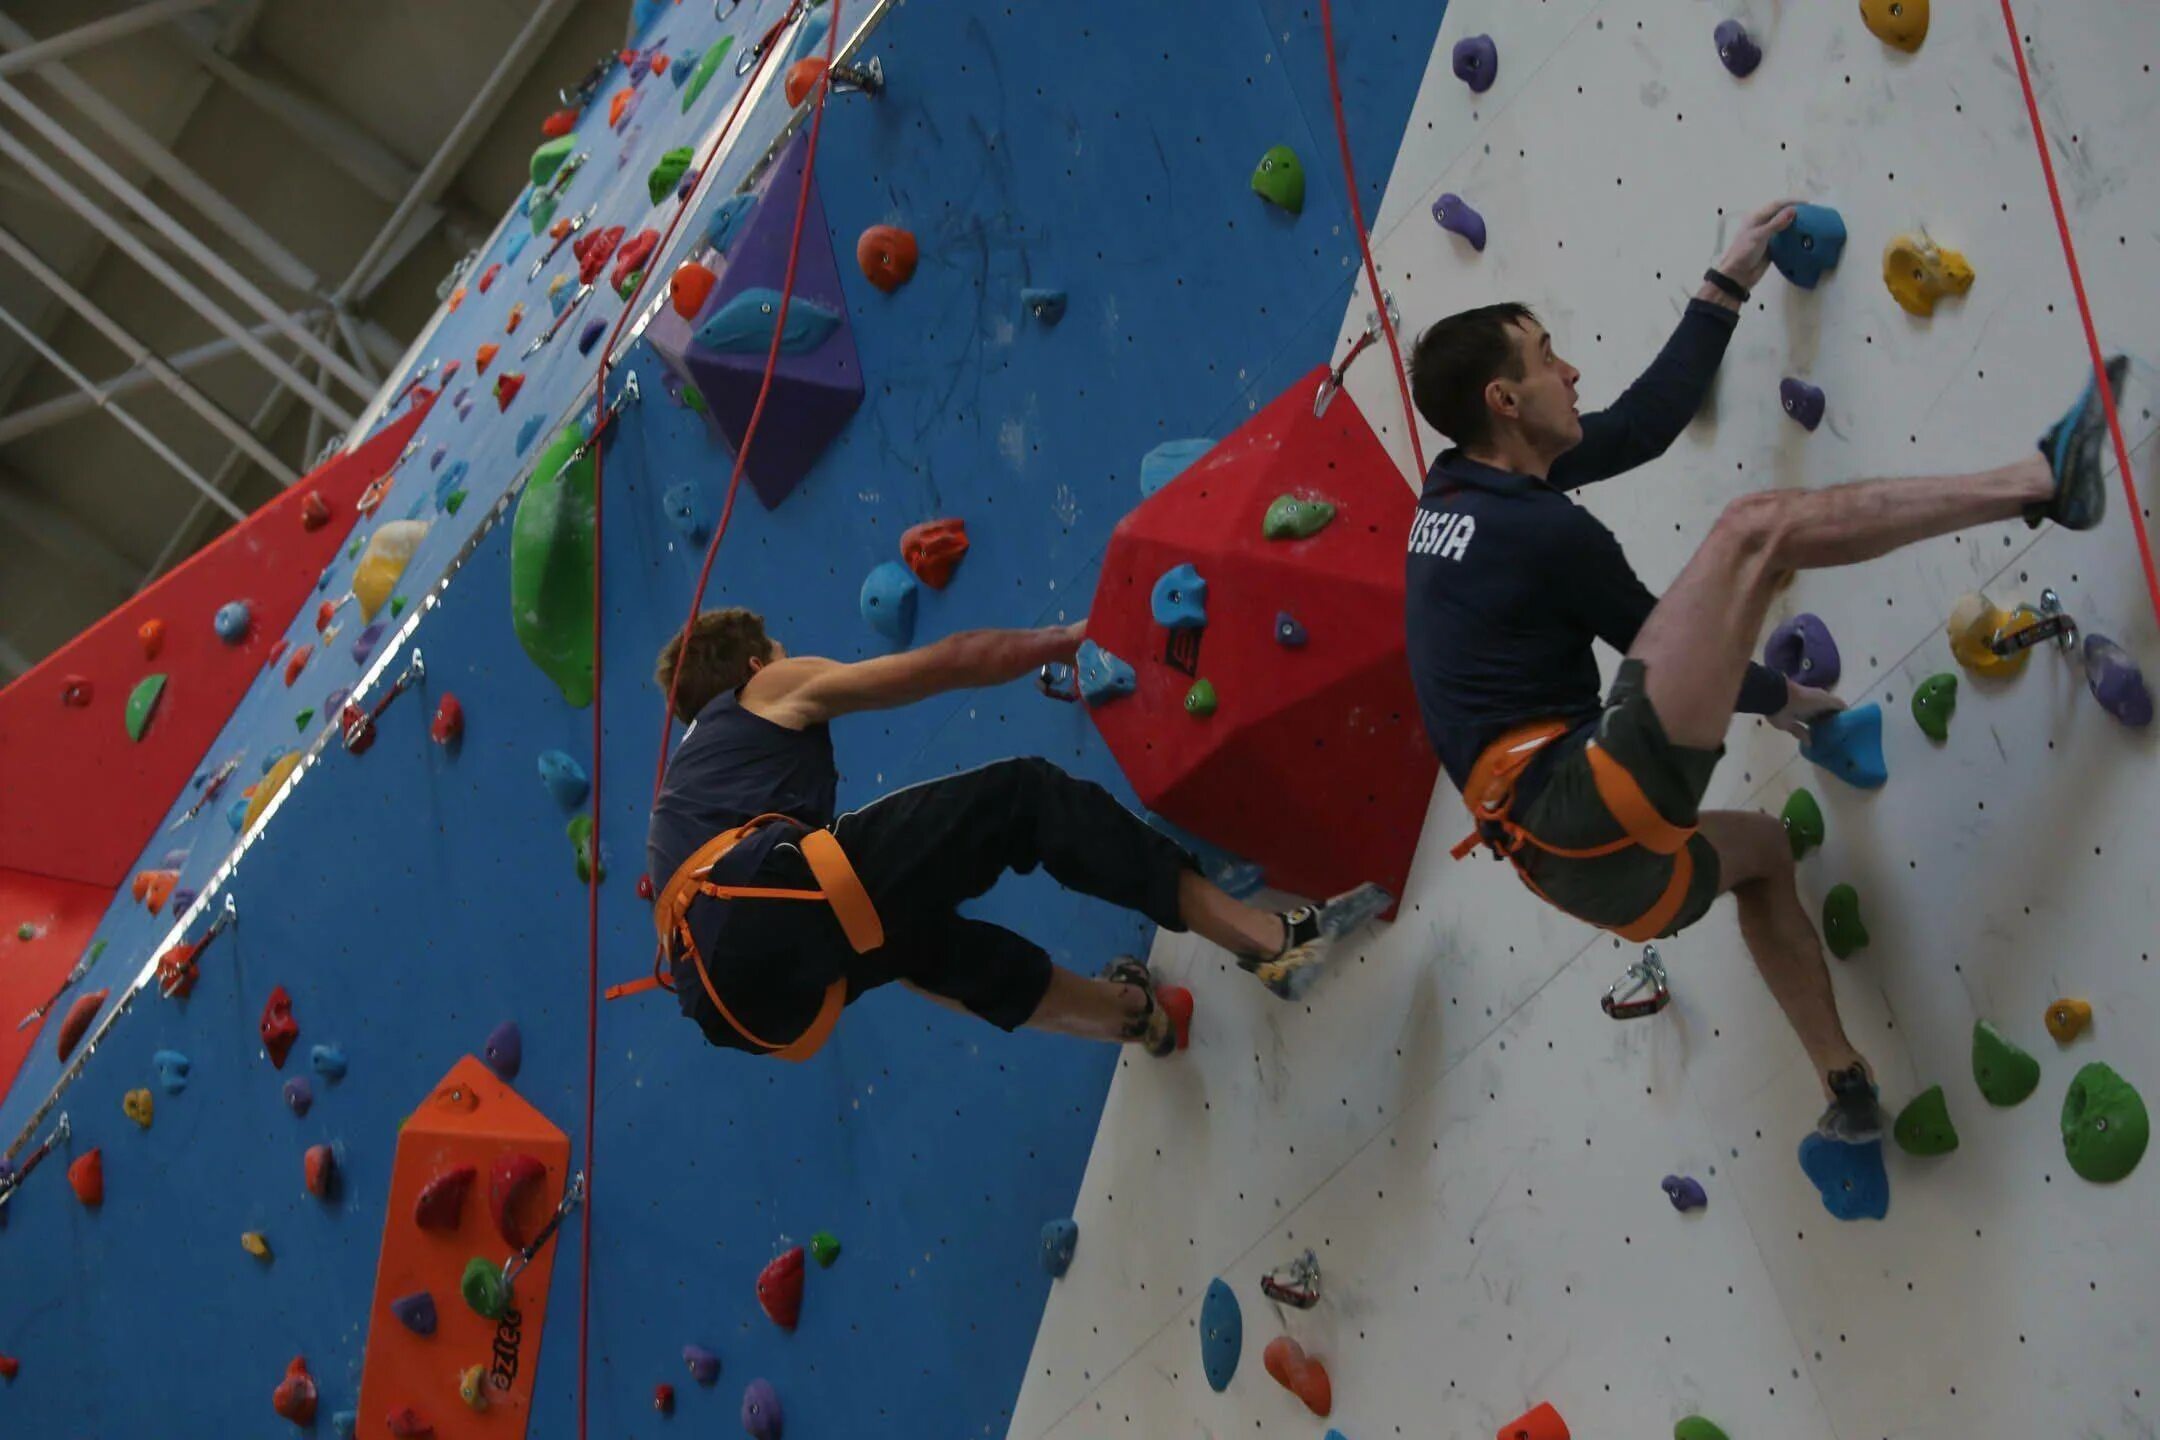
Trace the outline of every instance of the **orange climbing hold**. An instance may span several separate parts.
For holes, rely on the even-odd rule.
[[[304,1356],[296,1356],[289,1364],[284,1376],[273,1392],[272,1400],[274,1412],[298,1427],[305,1428],[312,1426],[316,1417],[319,1396],[316,1382],[310,1373]]]
[[[856,252],[858,263],[866,278],[883,293],[893,293],[910,279],[916,271],[919,255],[917,241],[911,232],[896,226],[880,224],[867,228],[859,238]]]
[[[304,1185],[309,1194],[319,1199],[330,1199],[336,1176],[336,1164],[333,1150],[327,1144],[318,1144],[307,1148],[303,1160],[303,1173]]]
[[[485,374],[499,352],[499,346],[491,341],[480,345],[476,352],[476,373]]]
[[[70,1185],[80,1203],[87,1208],[95,1208],[101,1205],[104,1197],[104,1181],[101,1149],[93,1148],[70,1165],[67,1173]]]
[[[153,618],[145,621],[139,626],[136,633],[145,660],[155,660],[161,651],[165,636],[165,623],[160,619]]]
[[[1270,1342],[1264,1350],[1264,1365],[1270,1376],[1299,1399],[1315,1416],[1328,1417],[1332,1407],[1331,1382],[1323,1362],[1307,1354],[1300,1344],[1289,1336],[1281,1336]]]
[[[57,1040],[58,1060],[65,1063],[86,1034],[91,1023],[109,994],[109,989],[100,989],[77,997],[60,1025]]]
[[[786,101],[791,107],[800,106],[812,88],[825,73],[827,66],[823,57],[810,57],[795,62],[786,73],[784,85]]]
[[[524,318],[525,308],[522,302],[517,302],[512,305],[507,313],[505,328],[505,334],[515,333]]]
[[[303,645],[291,651],[286,658],[282,673],[283,683],[287,688],[293,686],[311,657],[313,646]]]
[[[559,138],[573,132],[581,113],[577,108],[564,108],[551,113],[544,119],[541,127],[544,137],[551,139]]]
[[[943,590],[949,584],[958,565],[970,547],[964,520],[956,518],[943,518],[919,523],[903,533],[900,544],[903,561],[918,580],[936,590]]]
[[[177,870],[145,870],[137,873],[130,885],[131,896],[145,906],[152,915],[159,914],[178,882],[179,874]]]
[[[1523,1416],[1501,1427],[1497,1433],[1497,1440],[1571,1440],[1571,1433],[1565,1421],[1550,1403],[1542,1403]]]
[[[1171,1018],[1178,1051],[1188,1049],[1190,1041],[1190,1029],[1195,1006],[1194,997],[1189,989],[1179,986],[1163,986],[1156,991],[1157,1001]]]
[[[619,91],[611,98],[609,108],[609,128],[619,128],[625,111],[634,97],[634,91],[628,87]]]
[[[446,313],[455,313],[462,303],[466,296],[466,287],[459,285],[453,290],[446,304]]]
[[[695,320],[712,291],[717,278],[709,267],[691,260],[679,266],[670,279],[670,299],[675,312],[684,320]]]
[[[2059,1044],[2068,1044],[2089,1026],[2093,1017],[2093,1009],[2090,1002],[2080,999],[2065,997],[2050,1004],[2045,1015],[2045,1025],[2050,1035]]]

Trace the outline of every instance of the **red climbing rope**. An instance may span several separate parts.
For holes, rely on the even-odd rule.
[[[594,824],[593,856],[588,869],[588,1005],[585,1112],[585,1172],[588,1197],[581,1226],[578,1367],[578,1436],[588,1436],[589,1320],[597,1080],[597,1026],[600,986],[598,831],[602,806],[604,557],[604,445],[601,437],[608,420],[607,377],[622,334],[657,266],[650,266],[639,276],[603,346],[595,377],[593,444],[594,473],[593,670],[590,813]],[[755,406],[738,451],[722,515],[708,548],[691,601],[690,616],[695,617],[720,543],[726,532],[750,450],[776,370],[796,269],[828,86],[822,77],[815,94],[802,194],[798,204],[773,339]],[[802,14],[806,0],[796,0],[756,44],[756,63],[742,83],[735,103],[698,164],[704,174],[725,148],[782,32]],[[664,770],[674,698],[672,683],[667,701],[654,789],[656,798]],[[843,0],[832,0],[825,56],[828,73],[838,34]],[[663,256],[691,206],[680,204],[652,253]]]
[[[1417,417],[1396,332],[1384,299],[1362,212],[1344,108],[1332,31],[1332,10],[1330,0],[1320,0],[1321,22],[1334,120],[1353,225],[1362,256],[1364,272],[1395,369],[1409,440],[1417,466],[1419,484],[1423,484],[1427,465],[1419,438]]]
[[[2096,387],[2102,399],[2156,622],[2160,620],[2160,578],[2136,488],[2133,468],[2111,388],[2104,381],[2104,359],[2065,209],[2049,151],[2048,142],[2011,0],[2001,0],[2001,8],[2024,96],[2043,173],[2046,182],[2096,378]]]

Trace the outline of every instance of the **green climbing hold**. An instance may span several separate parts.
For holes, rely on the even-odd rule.
[[[1954,673],[1944,672],[1929,677],[1916,688],[1911,700],[1911,712],[1918,727],[1932,740],[1941,742],[1947,739],[1949,725],[1957,704],[1958,680]]]
[[[1823,844],[1826,834],[1825,820],[1818,802],[1809,790],[1802,788],[1794,791],[1783,808],[1781,819],[1787,835],[1793,858],[1798,861],[1810,850]]]
[[[530,163],[530,179],[535,187],[546,187],[574,152],[576,136],[567,134],[545,142],[533,152]]]
[[[467,497],[467,491],[460,489],[452,492],[444,499],[443,508],[445,512],[451,515],[456,515],[461,508]]]
[[[558,197],[552,193],[542,193],[535,196],[529,207],[529,211],[532,233],[537,236],[546,232],[554,218],[558,207]]]
[[[2028,1097],[2037,1086],[2041,1071],[2037,1060],[2005,1037],[1987,1020],[1975,1022],[1972,1046],[1972,1068],[1977,1088],[1991,1104],[2004,1107],[2016,1105]]]
[[[1938,1084],[1915,1096],[1899,1113],[1893,1127],[1894,1139],[1901,1149],[1914,1156],[1935,1156],[1949,1153],[1958,1148],[1959,1138],[1949,1114],[1944,1089]]]
[[[590,883],[595,862],[592,815],[582,812],[567,823],[565,834],[573,843],[577,877],[581,883]],[[605,873],[603,865],[598,868],[603,881]]]
[[[1201,678],[1193,684],[1185,697],[1184,706],[1188,714],[1197,718],[1207,718],[1216,712],[1218,701],[1216,691],[1211,681]]]
[[[311,708],[300,711],[295,717],[296,730],[304,732],[314,717],[315,711]]]
[[[470,1308],[481,1317],[491,1320],[500,1319],[508,1309],[511,1297],[510,1289],[503,1279],[501,1269],[484,1257],[475,1257],[468,1261],[460,1281],[461,1294]]]
[[[1674,1427],[1674,1440],[1728,1440],[1727,1433],[1710,1421],[1700,1416],[1694,1416],[1680,1420]]]
[[[643,281],[644,272],[641,268],[627,273],[616,287],[619,298],[628,301],[636,292]]]
[[[131,691],[125,707],[125,721],[126,731],[131,741],[140,741],[152,721],[168,677],[161,672],[144,677]]]
[[[1252,175],[1251,184],[1253,191],[1272,203],[1294,215],[1302,213],[1305,196],[1305,176],[1301,162],[1295,152],[1288,146],[1278,144],[1264,154]]]
[[[528,656],[559,687],[570,706],[582,708],[591,702],[593,689],[592,615],[595,466],[584,423],[575,419],[556,433],[539,457],[515,511],[511,536],[511,602],[514,631]]]
[[[690,147],[678,147],[665,152],[648,176],[648,192],[652,204],[658,205],[674,191],[691,166],[695,154]]]
[[[695,65],[685,86],[681,104],[682,111],[686,114],[696,102],[718,69],[733,43],[733,36],[724,36],[703,53]]]
[[[812,1257],[821,1268],[830,1268],[841,1253],[841,1242],[830,1233],[822,1230],[812,1234],[809,1247]]]
[[[389,606],[392,617],[396,618],[400,616],[407,603],[405,597],[398,595],[391,597]]]
[[[695,384],[684,386],[681,393],[683,405],[694,413],[705,415],[710,413],[708,404],[700,389]]]
[[[1855,887],[1849,884],[1838,884],[1827,893],[1823,902],[1822,925],[1825,940],[1834,955],[1842,961],[1869,944],[1869,936],[1860,914],[1859,898]]]
[[[1333,504],[1322,500],[1307,499],[1286,493],[1276,498],[1268,507],[1263,522],[1263,536],[1269,540],[1307,539],[1324,529],[1335,517],[1337,510]]]
[[[2061,1127],[2066,1155],[2073,1169],[2084,1179],[2097,1183],[2110,1183],[2125,1178],[2137,1166],[2149,1143],[2149,1118],[2144,1103],[2135,1088],[2108,1065],[2096,1061],[2083,1067],[2072,1081],[2061,1109]]]

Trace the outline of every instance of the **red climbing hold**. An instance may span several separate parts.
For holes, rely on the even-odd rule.
[[[760,1306],[771,1320],[785,1330],[794,1331],[799,1319],[804,1285],[805,1251],[798,1245],[771,1261],[760,1274],[756,1283],[756,1293]]]
[[[60,700],[63,707],[80,709],[89,707],[94,694],[94,685],[88,677],[72,674],[62,678]]]
[[[70,1185],[80,1203],[89,1209],[100,1206],[104,1197],[104,1181],[101,1149],[93,1148],[70,1165],[67,1173]]]
[[[499,1156],[491,1166],[489,1194],[490,1211],[497,1233],[514,1250],[522,1250],[529,1242],[531,1230],[527,1217],[512,1212],[531,1209],[526,1200],[538,1192],[546,1173],[545,1165],[534,1156],[523,1152]]]
[[[895,226],[880,224],[867,228],[859,238],[856,252],[858,263],[866,278],[878,289],[890,295],[904,284],[915,274],[919,255],[917,241],[911,232]]]
[[[694,321],[711,293],[717,278],[712,270],[694,260],[680,265],[670,279],[670,298],[673,309],[682,319]]]
[[[574,108],[567,108],[551,112],[543,121],[541,129],[544,137],[551,139],[559,138],[572,132],[580,116],[580,111]]]
[[[786,73],[784,84],[786,101],[790,107],[800,106],[812,88],[827,70],[826,61],[821,57],[810,57],[795,62]]]
[[[490,265],[482,274],[477,283],[478,290],[484,294],[488,292],[503,267],[499,261]]]
[[[957,518],[942,518],[916,524],[903,533],[900,544],[902,557],[909,570],[923,583],[937,590],[943,590],[950,582],[956,568],[970,547],[964,520]]]
[[[70,1007],[59,1028],[57,1042],[58,1057],[64,1064],[81,1041],[109,993],[109,989],[102,988],[78,997]]]
[[[207,940],[197,939],[176,944],[158,959],[157,972],[160,994],[169,999],[187,999],[200,976],[197,957]]]
[[[142,623],[137,630],[137,637],[146,660],[154,660],[162,650],[165,634],[165,626],[163,620],[153,618]]]
[[[491,341],[480,345],[476,352],[476,373],[485,374],[499,352],[499,346]]]
[[[391,1411],[386,1418],[386,1426],[390,1435],[400,1440],[433,1440],[435,1432],[431,1423],[413,1407],[408,1405]]]
[[[654,900],[655,894],[653,883],[649,875],[640,875],[637,882],[636,892],[639,898],[648,901]]]
[[[289,688],[294,684],[312,656],[312,645],[303,645],[289,652],[285,662],[282,676],[284,685]]]
[[[455,1231],[461,1223],[463,1206],[467,1193],[477,1177],[477,1170],[471,1166],[461,1166],[441,1173],[427,1182],[415,1201],[414,1222],[419,1229],[441,1232]]]
[[[524,306],[522,302],[512,304],[507,314],[505,325],[505,333],[515,333],[521,323],[524,316]]]
[[[0,1354],[0,1379],[12,1381],[20,1371],[20,1361],[11,1356]]]
[[[656,231],[646,228],[621,244],[614,254],[614,267],[610,274],[610,284],[620,292],[634,273],[644,268],[657,246],[659,237]]]
[[[1298,1342],[1285,1335],[1270,1342],[1264,1350],[1264,1364],[1269,1375],[1303,1402],[1318,1417],[1328,1417],[1332,1406],[1331,1382],[1323,1363],[1315,1357],[1309,1356]]]
[[[318,1144],[308,1148],[304,1154],[303,1173],[305,1187],[309,1194],[319,1199],[329,1199],[336,1176],[336,1161],[331,1147],[325,1144]]]
[[[573,243],[573,255],[578,261],[581,284],[594,284],[624,236],[624,227],[618,225],[585,232]]]
[[[300,1031],[292,1009],[292,998],[282,985],[274,988],[266,1002],[259,1025],[260,1038],[275,1068],[281,1069]]]
[[[498,377],[494,392],[500,411],[506,411],[514,401],[524,382],[524,378],[521,373],[511,372]]]
[[[634,98],[634,90],[626,88],[617,92],[610,100],[609,109],[609,128],[619,128],[625,111]]]
[[[447,748],[455,745],[461,737],[463,726],[462,706],[453,694],[445,694],[439,701],[430,724],[429,732],[432,740],[437,744]]]
[[[284,1377],[273,1392],[273,1408],[279,1416],[302,1428],[310,1427],[314,1423],[318,1402],[317,1383],[309,1372],[304,1356],[296,1356],[290,1363]]]
[[[1571,1440],[1571,1434],[1565,1421],[1550,1403],[1542,1403],[1520,1418],[1501,1427],[1497,1433],[1497,1440]]]
[[[1181,1051],[1189,1048],[1191,1023],[1194,1011],[1194,997],[1188,988],[1177,986],[1164,986],[1156,991],[1157,1001],[1171,1018],[1176,1040],[1176,1048]]]
[[[672,1384],[660,1383],[655,1386],[653,1394],[653,1408],[661,1415],[670,1415],[674,1412],[675,1394]]]
[[[130,886],[132,897],[143,904],[153,916],[160,912],[177,884],[179,876],[177,870],[146,870],[137,873]]]
[[[281,636],[271,647],[266,657],[266,668],[270,665],[275,665],[284,655],[288,647],[288,641]]]
[[[332,517],[330,507],[319,493],[311,492],[302,501],[300,511],[302,526],[305,531],[312,532],[327,524]]]

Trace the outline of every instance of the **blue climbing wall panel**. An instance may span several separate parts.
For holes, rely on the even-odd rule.
[[[182,884],[240,908],[184,1005],[140,991],[58,1096],[75,1135],[9,1202],[0,1242],[0,1350],[23,1363],[0,1397],[0,1433],[171,1434],[176,1413],[260,1433],[287,1359],[307,1355],[329,1414],[354,1406],[397,1122],[505,1017],[524,1029],[523,1095],[584,1142],[587,898],[536,757],[558,747],[590,763],[591,726],[526,659],[510,629],[507,502],[545,435],[516,444],[529,418],[552,429],[593,373],[571,343],[589,318],[613,322],[623,303],[602,283],[537,356],[519,353],[549,318],[548,279],[575,267],[514,213],[467,276],[468,295],[434,330],[427,356],[460,362],[374,522],[421,517],[432,527],[399,588],[418,623],[359,660],[350,605],[327,641],[304,615],[289,638],[320,650],[291,689],[273,665],[237,711],[203,768],[241,756],[236,782],[198,818],[159,834],[143,864],[186,846]],[[1137,501],[1139,456],[1164,439],[1223,434],[1328,352],[1357,276],[1314,13],[1304,5],[1017,7],[971,2],[896,7],[863,47],[886,65],[885,95],[834,97],[816,165],[869,391],[862,409],[798,491],[772,513],[743,497],[706,601],[756,606],[793,651],[855,658],[883,648],[857,615],[856,588],[917,520],[962,515],[974,544],[949,591],[925,593],[916,637],[1079,617],[1110,527]],[[784,1068],[710,1050],[663,995],[606,1004],[600,1017],[594,1202],[557,1265],[531,1434],[576,1434],[577,1247],[591,1224],[591,1417],[600,1434],[662,1434],[651,1388],[676,1385],[679,1424],[732,1428],[743,1383],[770,1378],[798,1435],[1000,1434],[1050,1285],[1033,1259],[1040,1222],[1070,1211],[1115,1055],[1074,1042],[999,1033],[894,991],[863,1000],[814,1064]],[[660,493],[693,478],[716,512],[732,459],[662,389],[658,359],[631,343],[619,360],[642,384],[605,449],[602,983],[649,968],[649,911],[634,893],[660,721],[651,657],[682,616],[699,560],[663,518]],[[839,724],[843,804],[1010,754],[1041,754],[1126,793],[1083,715],[1020,684]],[[646,76],[626,132],[606,126],[612,75],[577,132],[587,159],[557,213],[664,229],[675,202],[649,206],[644,176],[664,148],[703,142],[737,95],[732,56],[688,115],[669,76]],[[1402,1],[1338,17],[1349,123],[1369,209],[1385,180],[1442,8]],[[324,748],[231,869],[227,807],[283,748],[311,744],[369,663],[395,675],[418,646],[426,681],[390,706],[366,755]],[[1148,945],[1145,923],[1033,879],[1007,882],[978,910],[1039,937],[1081,970]],[[833,1270],[811,1270],[800,1330],[784,1336],[757,1311],[752,1280],[771,1257],[823,1227],[847,1247]],[[745,47],[783,12],[770,0],[715,21],[708,6],[667,7],[642,41],[681,64],[724,30]],[[122,897],[101,931],[109,949],[85,984],[126,988],[174,926]],[[910,286],[882,295],[852,265],[854,236],[881,221],[915,231],[923,264]],[[1279,214],[1247,188],[1257,157],[1275,143],[1298,150],[1310,180],[1302,217]],[[343,1048],[352,1070],[296,1119],[278,1089],[320,1042]],[[60,1076],[48,1042],[0,1108],[0,1137],[23,1133]],[[292,993],[302,1034],[281,1076],[255,1038],[264,997],[280,983]],[[731,187],[786,115],[776,84],[764,86],[718,176]],[[301,1152],[320,1141],[338,1148],[344,1193],[327,1206],[302,1190]],[[74,1203],[62,1169],[92,1145],[103,1150],[108,1199],[93,1213]],[[467,734],[455,753],[428,743],[428,715],[445,692],[462,701]],[[1072,308],[1054,329],[1022,316],[1022,285],[1065,289]],[[157,1091],[150,1055],[169,1047],[194,1060],[185,1093]],[[720,1384],[696,1388],[678,1358],[687,1342],[723,1356]],[[122,1118],[122,1093],[150,1085],[158,1112],[147,1133]],[[455,516],[437,507],[437,480],[462,461],[467,501]],[[526,382],[505,413],[490,388],[507,370]],[[350,553],[324,576],[325,599],[351,585]],[[275,1259],[243,1253],[244,1230],[264,1232]],[[475,346],[501,345],[487,377],[474,376]]]

